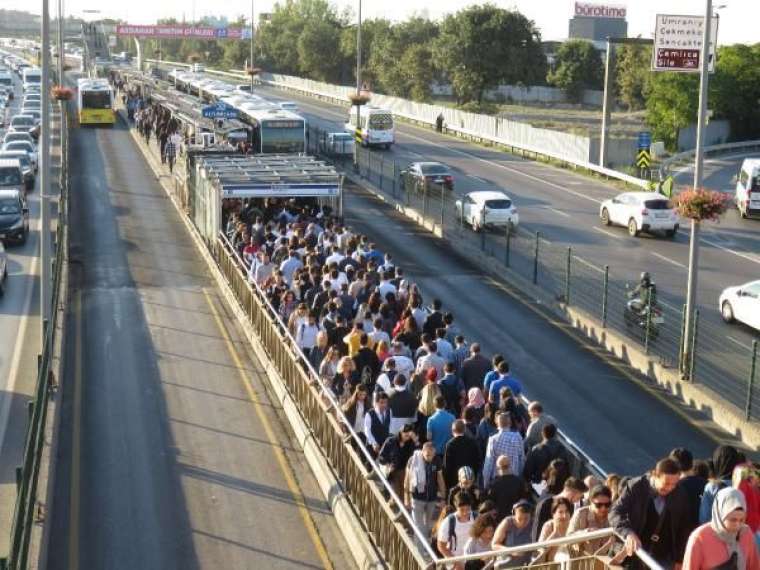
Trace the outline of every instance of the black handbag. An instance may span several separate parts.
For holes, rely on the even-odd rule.
[[[738,570],[738,557],[736,552],[734,552],[729,559],[725,562],[715,567],[710,570]]]

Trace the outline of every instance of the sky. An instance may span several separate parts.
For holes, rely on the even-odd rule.
[[[100,9],[102,14],[88,18],[109,17],[122,19],[134,24],[152,24],[157,18],[173,17],[190,19],[193,12],[199,18],[205,15],[225,15],[232,18],[241,14],[251,14],[251,0],[226,0],[222,2],[207,0],[134,0],[106,3],[101,0],[65,0],[67,14],[82,15],[83,10]],[[719,44],[748,43],[760,43],[760,0],[713,0],[714,7],[725,6],[717,11],[721,16],[718,38]],[[574,0],[490,0],[496,6],[520,11],[537,24],[544,40],[561,40],[567,37],[569,20],[573,10]],[[609,4],[627,6],[629,36],[652,37],[656,13],[703,15],[705,7],[705,0],[610,0]],[[383,17],[393,20],[401,20],[413,14],[422,15],[437,19],[470,5],[481,3],[468,0],[362,0],[363,18]],[[0,8],[29,10],[30,0],[0,0]],[[270,12],[276,0],[254,0],[255,13]],[[355,14],[359,0],[330,0],[338,9],[351,8]]]

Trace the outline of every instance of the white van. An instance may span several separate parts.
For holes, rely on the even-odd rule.
[[[28,67],[23,70],[22,74],[23,86],[25,91],[30,85],[41,85],[41,70],[38,68]]]
[[[741,169],[737,177],[735,198],[738,209],[742,218],[746,218],[749,216],[760,216],[760,158],[748,158],[743,161]]]
[[[380,108],[369,105],[363,105],[360,108],[357,126],[357,115],[355,107],[351,107],[349,112],[348,121],[344,127],[346,132],[356,135],[361,136],[361,145],[365,147],[372,146],[382,146],[387,149],[395,142],[395,131],[392,110]]]

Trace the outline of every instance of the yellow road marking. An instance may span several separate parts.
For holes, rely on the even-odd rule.
[[[574,340],[584,350],[591,353],[600,358],[607,364],[666,406],[679,417],[698,431],[712,440],[720,444],[736,445],[735,441],[720,437],[711,430],[702,425],[704,422],[697,421],[683,410],[667,396],[641,380],[613,355],[610,355],[605,347],[589,345],[578,337],[579,333],[577,329],[567,322],[549,316],[523,299],[509,287],[489,277],[485,280],[490,284],[501,290],[556,327]]]
[[[253,405],[257,416],[263,425],[267,438],[271,443],[279,466],[284,476],[289,490],[298,508],[309,536],[325,569],[332,569],[333,567],[321,538],[318,533],[306,506],[304,497],[292,474],[292,470],[284,453],[275,436],[275,432],[261,404],[254,391],[249,379],[245,373],[245,369],[237,350],[228,333],[208,291],[205,287],[203,291],[217,325],[221,332],[228,350],[234,362],[243,385]]]
[[[79,570],[79,536],[81,454],[80,440],[81,434],[81,399],[82,365],[83,358],[82,349],[82,315],[81,292],[77,292],[74,315],[76,319],[75,340],[75,352],[74,356],[75,366],[73,390],[73,408],[71,486],[69,504],[69,530],[68,569]]]

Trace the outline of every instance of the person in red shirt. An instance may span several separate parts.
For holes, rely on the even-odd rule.
[[[747,505],[747,510],[746,523],[756,536],[760,530],[760,489],[758,485],[760,478],[757,468],[751,463],[747,463],[737,466],[734,470],[732,481],[733,487],[741,491],[745,498]]]

